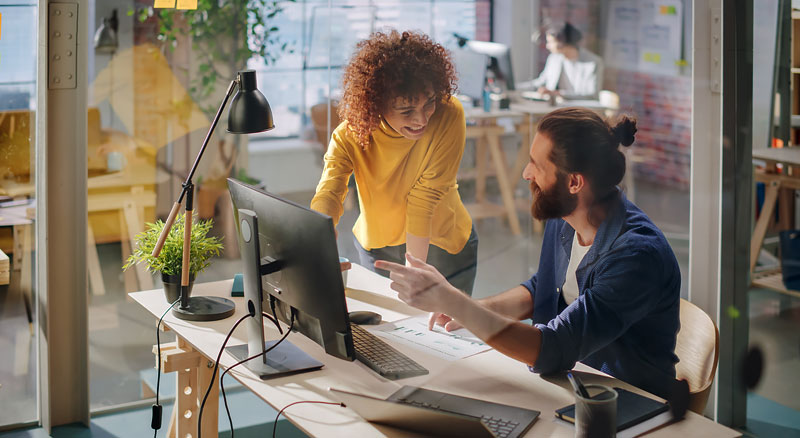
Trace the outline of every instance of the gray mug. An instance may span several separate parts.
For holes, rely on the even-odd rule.
[[[575,413],[575,437],[586,438],[612,438],[616,436],[616,423],[617,405],[618,393],[612,388],[607,386],[594,384],[584,385],[589,394],[590,398],[586,398],[576,394]]]

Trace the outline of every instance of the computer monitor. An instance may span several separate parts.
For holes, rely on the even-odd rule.
[[[228,185],[232,200],[234,217],[238,232],[239,246],[244,267],[244,291],[246,301],[255,308],[255,316],[246,320],[248,342],[246,358],[264,351],[265,345],[262,310],[289,325],[294,312],[294,328],[323,347],[326,353],[342,359],[355,360],[355,354],[339,261],[333,222],[329,217],[229,177]],[[269,370],[276,367],[268,363],[271,351],[261,360],[250,360],[247,367],[264,377],[277,373]]]
[[[504,44],[492,42],[469,40],[466,44],[466,48],[475,53],[482,54],[490,57],[491,61],[489,68],[492,69],[496,77],[505,83],[506,89],[511,90],[515,89],[513,74],[513,69],[510,52],[510,47]]]
[[[481,101],[484,86],[488,61],[487,55],[478,53],[465,49],[455,49],[451,52],[458,79],[458,93],[477,101]]]

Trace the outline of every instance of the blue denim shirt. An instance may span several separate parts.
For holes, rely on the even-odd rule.
[[[657,395],[666,398],[675,379],[675,363],[679,362],[674,352],[679,323],[680,273],[676,258],[662,233],[643,212],[620,193],[612,205],[606,218],[599,228],[591,247],[577,268],[576,273],[580,296],[567,307],[561,295],[561,288],[564,283],[575,230],[562,219],[549,220],[546,225],[538,272],[523,284],[530,292],[534,301],[533,322],[542,332],[541,352],[531,371],[546,374],[573,368],[576,360]]]

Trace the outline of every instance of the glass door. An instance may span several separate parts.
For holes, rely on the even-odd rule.
[[[36,211],[35,194],[36,150],[37,56],[38,2],[27,0],[0,0],[0,352],[0,414],[0,429],[25,424],[38,422],[37,341],[34,328],[37,315],[33,303],[37,302],[34,278],[35,218]]]

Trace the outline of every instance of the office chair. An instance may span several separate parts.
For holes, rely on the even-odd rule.
[[[688,409],[702,415],[708,399],[718,363],[719,347],[719,332],[714,322],[703,310],[686,300],[680,298],[680,321],[681,327],[678,333],[675,352],[679,359],[676,369],[676,379],[686,379],[689,385],[689,404]]]

